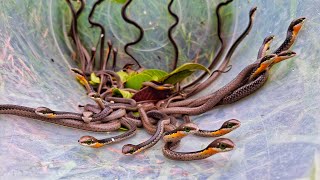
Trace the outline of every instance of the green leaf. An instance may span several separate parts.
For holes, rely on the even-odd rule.
[[[122,127],[120,127],[119,130],[122,131],[128,131],[129,129]]]
[[[167,75],[160,79],[162,80],[159,80],[166,84],[175,84],[182,81],[184,79],[189,76],[194,72],[197,70],[202,70],[210,74],[210,72],[207,68],[200,64],[194,63],[186,63],[177,68],[173,71]]]
[[[135,112],[134,112],[131,114],[135,117],[139,118],[140,117],[140,113],[137,111]]]
[[[127,1],[125,0],[112,0],[112,2],[115,2],[121,4],[123,4]]]
[[[137,90],[141,89],[143,81],[144,82],[151,81],[152,79],[152,77],[146,74],[138,74],[136,75],[135,75],[129,78],[125,84],[125,87],[128,88],[136,89]]]
[[[118,89],[119,88],[113,88],[112,90],[112,94],[118,97],[121,97],[130,99],[133,95],[133,94],[127,91]]]
[[[157,69],[147,69],[143,71],[139,74],[145,74],[151,76],[153,81],[158,81],[165,76],[169,74],[168,73],[164,71]]]
[[[129,74],[128,73],[123,71],[122,69],[121,71],[115,72],[120,76],[121,82],[125,83],[123,82],[126,82],[129,77]]]
[[[166,79],[162,82],[165,84],[175,84],[182,81],[182,80],[191,75],[194,71],[186,70],[182,70],[184,71],[181,71],[166,77]]]
[[[92,85],[100,84],[101,80],[100,82],[100,78],[95,75],[95,73],[91,73],[90,75],[90,79],[89,83]]]

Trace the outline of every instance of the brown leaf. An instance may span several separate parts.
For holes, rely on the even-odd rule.
[[[133,95],[132,99],[133,99],[138,102],[140,101],[151,100],[161,100],[167,98],[170,94],[171,96],[171,90],[158,90],[151,87],[145,87]]]

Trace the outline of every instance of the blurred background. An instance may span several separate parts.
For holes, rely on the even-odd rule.
[[[98,149],[85,148],[76,142],[82,135],[93,135],[101,138],[115,135],[119,132],[103,134],[80,131],[33,120],[6,115],[0,115],[0,179],[27,177],[31,178],[70,179],[75,178],[126,179],[132,178],[217,179],[320,179],[320,101],[319,88],[320,82],[319,43],[320,3],[314,0],[292,0],[276,1],[251,0],[245,1],[236,0],[222,9],[223,35],[230,45],[242,32],[247,27],[249,10],[254,6],[258,7],[252,31],[240,45],[231,59],[232,69],[224,74],[204,92],[200,96],[217,89],[230,81],[246,66],[255,60],[260,46],[265,36],[276,35],[270,50],[275,49],[284,41],[289,24],[294,19],[303,16],[307,19],[292,50],[299,55],[273,67],[268,81],[264,87],[254,94],[232,105],[221,106],[200,116],[192,117],[201,128],[217,128],[226,120],[233,118],[239,119],[242,123],[242,127],[226,136],[236,142],[237,148],[230,152],[216,155],[205,160],[189,162],[179,162],[166,159],[161,152],[162,142],[138,155],[129,157],[121,154],[122,145],[129,143],[138,143],[150,137],[141,129],[136,136],[123,142]],[[71,14],[65,1],[43,0],[15,1],[0,1],[0,104],[16,104],[33,107],[45,106],[55,110],[72,111],[79,111],[78,105],[92,102],[86,97],[84,88],[77,82],[69,69],[78,65],[70,58],[75,49],[67,34],[70,28]],[[179,65],[192,60],[199,54],[199,62],[207,66],[219,48],[215,8],[220,1],[211,0],[191,1],[175,0],[172,10],[180,17],[180,22],[174,32],[174,37],[179,47]],[[172,46],[167,37],[167,29],[175,22],[167,11],[168,0],[148,1],[134,0],[127,10],[129,17],[136,20],[145,30],[145,36],[140,43],[131,47],[130,52],[147,68],[159,68],[170,72],[174,55]],[[138,30],[133,26],[124,22],[120,12],[123,4],[121,0],[104,1],[97,9],[93,19],[102,23],[107,30],[106,39],[110,39],[119,50],[119,68],[131,59],[123,51],[123,45],[138,38]],[[99,29],[91,28],[87,20],[93,1],[89,1],[78,21],[81,38],[88,49],[96,45],[99,36]],[[177,150],[182,151],[194,151],[205,147],[213,140],[209,138],[190,137],[185,138]]]

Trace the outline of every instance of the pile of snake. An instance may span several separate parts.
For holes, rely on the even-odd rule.
[[[264,85],[268,78],[270,69],[276,64],[284,60],[294,57],[296,53],[288,49],[293,45],[304,22],[304,17],[293,20],[289,25],[285,41],[274,51],[270,54],[268,51],[274,36],[269,36],[264,39],[256,59],[242,70],[233,80],[214,92],[198,98],[191,98],[208,87],[223,73],[227,72],[229,62],[233,53],[240,43],[249,33],[253,25],[256,7],[252,8],[249,13],[249,21],[245,30],[227,50],[224,57],[222,57],[227,46],[225,40],[220,36],[222,32],[220,10],[232,2],[231,0],[218,4],[215,11],[217,18],[217,32],[221,46],[207,69],[213,72],[209,75],[203,74],[188,84],[171,85],[152,82],[144,82],[142,90],[148,88],[158,92],[166,92],[166,97],[155,100],[144,100],[114,97],[112,93],[113,88],[123,89],[134,94],[139,93],[139,90],[125,88],[121,79],[115,71],[117,64],[117,51],[110,40],[106,42],[108,46],[105,50],[105,29],[101,24],[93,20],[93,15],[96,8],[103,0],[98,0],[94,3],[87,20],[92,26],[100,29],[99,45],[92,48],[90,53],[84,46],[79,37],[77,21],[85,6],[85,2],[81,0],[74,2],[65,0],[72,14],[72,19],[69,34],[76,50],[75,56],[80,68],[71,69],[77,78],[86,89],[88,96],[95,101],[95,104],[87,104],[79,107],[82,113],[56,111],[43,107],[33,108],[8,104],[0,105],[0,114],[10,114],[88,131],[103,132],[117,131],[122,127],[128,130],[119,135],[103,139],[98,139],[91,136],[83,136],[78,141],[81,145],[96,148],[122,141],[136,135],[138,128],[145,129],[151,135],[149,139],[139,144],[127,144],[123,146],[122,153],[126,155],[132,155],[145,150],[153,146],[162,139],[165,144],[162,150],[164,156],[171,159],[184,161],[204,159],[214,154],[234,150],[235,144],[228,138],[217,138],[204,149],[193,152],[178,152],[173,150],[180,144],[183,137],[190,135],[209,137],[218,137],[237,129],[240,125],[240,120],[231,119],[224,122],[218,130],[202,130],[191,120],[191,116],[199,115],[213,109],[217,106],[231,104],[252,94]],[[125,45],[124,50],[133,61],[121,69],[127,71],[141,71],[143,67],[134,56],[130,54],[128,47],[136,44],[143,38],[144,32],[138,23],[129,18],[126,11],[132,0],[127,0],[121,11],[122,16],[125,21],[139,29],[140,35],[136,40]],[[175,56],[172,69],[176,69],[178,58],[178,47],[172,36],[172,32],[179,22],[179,18],[171,9],[174,0],[170,0],[168,7],[169,14],[173,16],[175,21],[168,31],[168,37],[174,48]],[[88,82],[91,73],[95,73],[101,81],[95,88]],[[80,8],[76,9],[73,3],[80,3]],[[219,67],[212,71],[214,66]],[[109,58],[112,63],[110,67]]]

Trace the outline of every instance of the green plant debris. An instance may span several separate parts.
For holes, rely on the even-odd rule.
[[[89,83],[92,85],[96,85],[101,83],[100,78],[95,75],[95,73],[91,73],[90,75],[90,79]]]
[[[197,70],[202,70],[210,74],[210,71],[204,66],[200,64],[194,63],[186,63],[177,68],[166,76],[161,79],[162,82],[166,84],[175,84],[182,81],[184,79],[189,76],[194,72]]]
[[[145,70],[141,73],[144,74],[151,76],[153,81],[157,81],[157,82],[162,78],[167,75],[168,75],[168,73],[164,71],[157,69],[149,69]]]
[[[127,80],[130,76],[126,71],[125,73],[122,69],[121,71],[116,72],[120,77],[120,78],[122,82],[126,82]]]
[[[128,99],[132,98],[133,94],[127,91],[118,89],[119,88],[113,88],[112,91],[113,96],[125,98],[129,98]]]

